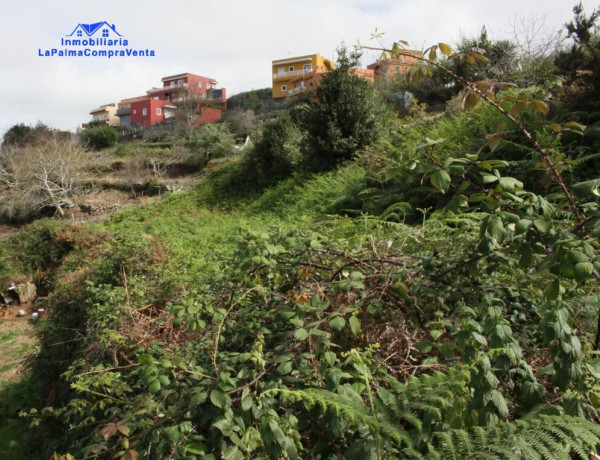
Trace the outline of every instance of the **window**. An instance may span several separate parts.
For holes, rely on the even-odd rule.
[[[143,108],[142,114],[143,116],[147,116],[148,112],[148,109],[147,108]]]
[[[278,70],[278,74],[281,75],[285,73],[285,69],[282,67],[281,66]]]
[[[155,100],[159,100],[159,96],[154,96],[153,99]]]
[[[102,37],[109,37],[109,33],[108,29],[103,29],[102,32]]]
[[[287,92],[287,85],[282,85],[281,88],[281,90],[285,92],[286,90]]]
[[[201,88],[202,88],[202,81],[199,81],[198,83],[198,87]]]
[[[177,83],[177,84],[179,87],[184,86],[185,82],[185,80],[183,79],[179,79]]]
[[[137,110],[135,108],[133,111],[133,114],[137,114]]]
[[[290,66],[289,69],[290,73],[292,71],[294,71],[294,66]]]
[[[162,116],[162,109],[160,108],[156,108],[156,115],[160,116],[161,114]]]
[[[307,72],[311,71],[311,64],[305,64],[304,67],[304,71]]]
[[[82,36],[82,31],[80,30],[77,31],[77,36],[80,37]]]

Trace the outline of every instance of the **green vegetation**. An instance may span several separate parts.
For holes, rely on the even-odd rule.
[[[93,126],[85,129],[80,135],[83,143],[93,149],[98,150],[110,147],[116,144],[120,134],[112,127],[108,126]]]
[[[360,54],[356,52],[348,53],[344,47],[338,50],[337,67],[325,75],[316,91],[316,100],[309,102],[308,106],[300,114],[300,120],[307,134],[308,147],[306,151],[306,163],[309,170],[314,171],[330,170],[343,161],[350,160],[357,151],[373,143],[382,133],[387,121],[387,111],[380,96],[368,82],[351,72],[357,66]]]
[[[454,115],[380,120],[352,147],[335,124],[355,111],[335,112],[341,98],[324,96],[266,123],[253,149],[213,166],[191,192],[171,195],[151,206],[117,213],[104,223],[86,227],[41,221],[26,227],[3,248],[2,264],[44,282],[45,303],[53,314],[38,326],[39,351],[29,359],[27,376],[18,384],[6,386],[0,399],[0,441],[7,458],[166,458],[247,459],[251,458],[584,459],[600,455],[600,374],[598,321],[600,308],[600,179],[591,167],[593,141],[578,122],[561,119],[542,98],[546,90],[470,81],[445,66],[446,59],[486,62],[479,51],[453,52],[447,44],[439,43],[428,49],[418,74],[444,73],[463,87],[462,104],[467,110]],[[308,138],[320,115],[329,127],[320,133],[320,151]],[[402,42],[380,51],[393,57],[403,54]],[[333,75],[330,90],[349,75]]]

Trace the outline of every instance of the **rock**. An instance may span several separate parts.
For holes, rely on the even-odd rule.
[[[24,310],[19,310],[16,316],[19,317],[24,317],[26,315],[26,311]]]
[[[30,303],[34,301],[36,297],[37,292],[35,284],[30,282],[25,283],[17,285],[17,290],[20,303]]]

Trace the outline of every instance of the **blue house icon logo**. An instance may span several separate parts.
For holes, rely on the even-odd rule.
[[[114,24],[109,24],[106,20],[92,24],[78,24],[72,32],[65,36],[70,37],[74,37],[83,38],[97,36],[93,38],[104,38],[108,39],[110,38],[117,39],[123,36],[118,33]]]
[[[59,47],[49,48],[46,49],[38,48],[38,56],[43,57],[104,57],[108,59],[122,57],[155,57],[155,49],[141,48],[132,48],[129,43],[128,39],[118,32],[115,25],[106,21],[97,22],[86,24],[80,23],[73,29],[71,33],[61,37]]]

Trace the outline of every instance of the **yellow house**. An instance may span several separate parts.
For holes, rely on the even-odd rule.
[[[334,62],[329,60],[318,54],[307,55],[276,60],[272,61],[272,95],[273,99],[286,98],[289,92],[292,88],[292,81],[303,75],[313,72],[330,70],[334,68]]]
[[[97,122],[111,126],[119,126],[120,121],[118,116],[116,115],[117,107],[117,103],[112,103],[103,105],[98,108],[91,111],[89,115],[92,115],[92,121]]]

